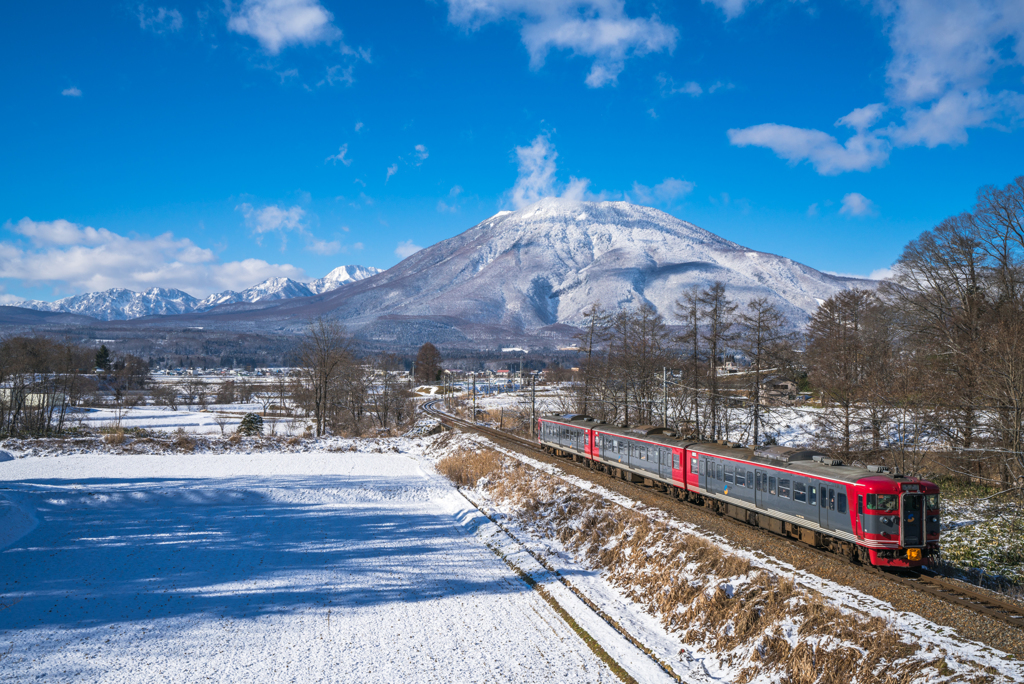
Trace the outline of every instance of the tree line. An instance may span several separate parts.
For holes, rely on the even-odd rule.
[[[982,187],[972,210],[946,219],[908,244],[893,267],[893,275],[875,290],[853,289],[839,292],[820,305],[800,334],[784,312],[765,298],[755,298],[740,308],[720,282],[687,291],[678,299],[670,322],[647,304],[611,315],[595,305],[586,311],[576,340],[581,360],[563,409],[620,424],[669,425],[682,435],[698,439],[728,439],[760,444],[773,442],[779,432],[764,399],[766,377],[787,379],[813,394],[820,406],[813,409],[817,447],[843,459],[890,463],[909,473],[919,471],[926,456],[937,457],[954,473],[1003,484],[1008,490],[1024,488],[1024,175],[1004,187]],[[721,368],[733,358],[742,361],[734,374],[722,374]]]

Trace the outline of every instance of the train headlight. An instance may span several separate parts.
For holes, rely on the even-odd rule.
[[[939,522],[939,518],[936,516],[934,516],[929,519],[929,522],[933,523],[937,523]]]
[[[911,548],[907,550],[907,559],[910,561],[918,561],[922,559],[922,550],[919,548]]]

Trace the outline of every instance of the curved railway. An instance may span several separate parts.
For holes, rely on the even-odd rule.
[[[1024,611],[1018,606],[1009,601],[1002,601],[984,590],[976,590],[963,583],[940,576],[929,570],[921,568],[913,569],[888,570],[851,562],[850,566],[855,567],[880,579],[932,596],[942,601],[1004,623],[1024,632]],[[503,442],[519,450],[541,455],[547,459],[555,458],[560,466],[568,466],[586,473],[593,473],[593,468],[587,463],[578,463],[574,459],[565,457],[553,457],[535,442],[491,427],[478,424],[439,410],[440,399],[422,404],[423,411],[448,426],[478,433],[498,442]],[[834,558],[842,558],[838,554],[799,542],[789,537],[743,523],[719,514],[721,519],[746,529],[754,529],[789,544]],[[622,479],[624,485],[644,492],[666,502],[684,505],[706,511],[707,509],[638,483],[628,483]]]

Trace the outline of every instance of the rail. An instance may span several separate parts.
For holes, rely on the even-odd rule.
[[[973,589],[964,583],[941,576],[927,570],[885,570],[869,566],[860,566],[865,570],[912,589],[929,594],[941,600],[991,618],[1020,629],[1024,629],[1024,610],[1019,606]],[[444,412],[437,407],[439,400],[423,403],[422,411],[449,426],[476,432],[501,442],[511,444],[520,449],[550,457],[536,442]],[[664,494],[638,483],[625,483],[676,503],[703,508],[690,502]],[[841,557],[826,550],[804,544],[761,528],[757,528],[762,532],[811,550],[834,557]],[[570,459],[559,459],[560,464],[590,473],[591,469]]]

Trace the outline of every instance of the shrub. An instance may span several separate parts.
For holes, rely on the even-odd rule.
[[[236,433],[246,436],[261,436],[263,433],[263,419],[258,413],[248,413],[243,416]]]

